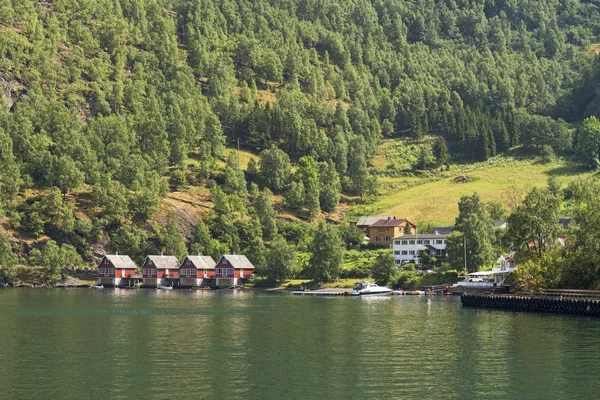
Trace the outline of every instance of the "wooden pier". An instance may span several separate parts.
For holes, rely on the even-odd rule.
[[[292,293],[293,295],[312,296],[347,296],[351,294],[351,289],[347,288],[326,288],[324,289],[313,290],[301,291],[293,291]]]

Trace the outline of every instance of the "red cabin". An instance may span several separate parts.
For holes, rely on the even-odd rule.
[[[98,285],[110,285],[119,286],[124,278],[128,279],[133,277],[136,273],[137,267],[130,257],[125,255],[105,255],[97,266],[98,278]]]
[[[223,255],[215,267],[216,286],[237,286],[240,279],[245,279],[250,277],[254,272],[254,267],[245,255]]]

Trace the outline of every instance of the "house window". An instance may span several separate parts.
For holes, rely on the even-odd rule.
[[[424,240],[424,244],[430,244],[430,240]]]
[[[388,229],[386,226],[385,231],[388,232],[389,228]]]
[[[106,264],[109,264],[109,260],[107,259],[106,258],[104,263]]]
[[[395,246],[396,245],[400,245],[400,241],[394,241]]]
[[[414,255],[415,253],[415,251],[414,250],[410,250],[409,253],[409,255]]]
[[[223,259],[222,264],[227,264],[228,263],[226,259]]]
[[[385,236],[385,241],[388,242],[390,241],[390,237],[389,236]]]
[[[375,242],[379,242],[380,241],[380,237],[378,236],[375,237]]]
[[[406,240],[402,240],[402,245],[407,245],[408,243],[408,241]]]
[[[395,260],[396,265],[400,265],[401,261],[402,260],[397,260],[399,259]]]
[[[410,245],[414,245],[415,244],[415,240],[410,240],[409,243]]]
[[[399,255],[402,253],[399,251],[394,251],[394,255]]]
[[[417,244],[423,244],[423,240],[417,240]]]
[[[406,255],[409,253],[405,250],[403,250],[402,253],[402,255]]]
[[[188,266],[191,262],[189,259],[186,259],[186,263]]]
[[[152,265],[152,260],[148,260],[147,264],[150,265]]]
[[[439,239],[437,241],[436,239],[436,244],[443,244],[444,241]]]

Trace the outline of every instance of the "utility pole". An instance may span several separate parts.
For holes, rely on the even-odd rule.
[[[467,267],[467,259],[466,242],[466,238],[467,237],[463,236],[463,240],[464,258],[464,264],[465,276],[468,272]]]

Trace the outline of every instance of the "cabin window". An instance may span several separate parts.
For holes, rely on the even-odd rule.
[[[191,263],[189,259],[186,259],[186,264],[189,265]]]
[[[407,245],[408,243],[408,241],[406,240],[402,240],[402,244],[401,242],[402,245]]]
[[[148,260],[147,264],[150,265],[152,265],[152,263],[153,265],[152,260]]]
[[[109,264],[109,260],[107,259],[106,258],[104,263],[106,264]]]
[[[226,259],[223,259],[222,264],[227,264],[228,263]]]

